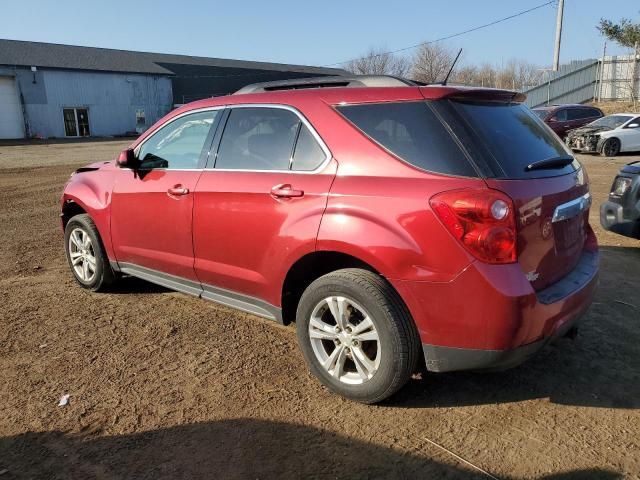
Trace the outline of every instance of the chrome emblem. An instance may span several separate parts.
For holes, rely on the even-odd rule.
[[[546,218],[543,222],[541,228],[541,234],[543,239],[546,240],[550,238],[553,232],[552,223],[551,218]]]
[[[533,282],[537,280],[540,276],[540,274],[534,271],[533,271],[526,273],[526,277],[529,282]]]

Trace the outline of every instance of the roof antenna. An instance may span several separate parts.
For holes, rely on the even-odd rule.
[[[443,87],[444,86],[446,85],[449,78],[462,52],[462,48],[461,47],[453,62],[446,76],[442,82]]]

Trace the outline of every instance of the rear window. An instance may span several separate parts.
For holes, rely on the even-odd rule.
[[[526,166],[535,162],[556,157],[563,157],[571,154],[559,138],[551,132],[538,116],[522,104],[473,103],[450,101],[457,113],[457,117],[471,129],[473,141],[478,147],[477,151],[472,152],[472,156],[484,152],[488,152],[495,177],[512,179],[556,176],[574,172],[579,166],[577,161],[561,168],[525,171]],[[462,125],[452,125],[454,131],[467,127]]]
[[[394,155],[420,169],[438,173],[460,176],[479,176],[463,152],[425,101],[419,102],[401,102],[338,106],[337,110],[362,132]]]

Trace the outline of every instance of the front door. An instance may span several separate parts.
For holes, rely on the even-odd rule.
[[[246,106],[231,109],[219,145],[214,168],[205,170],[197,186],[194,210],[194,235],[195,269],[204,289],[216,287],[265,300],[273,305],[278,305],[280,291],[279,276],[290,261],[314,250],[320,221],[326,205],[328,192],[336,172],[336,162],[332,159],[328,150],[306,122],[294,110],[283,108]]]
[[[119,264],[146,268],[191,280],[196,280],[193,266],[192,219],[195,189],[207,156],[209,133],[214,129],[219,110],[208,110],[183,115],[171,121],[141,143],[134,151],[141,165],[135,170],[124,168],[116,171],[111,208],[112,239],[116,258]]]

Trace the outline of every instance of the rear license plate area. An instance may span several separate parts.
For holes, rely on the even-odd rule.
[[[580,216],[558,222],[554,225],[554,231],[556,248],[562,250],[568,249],[578,243],[583,238],[584,230],[583,220],[582,216]]]

